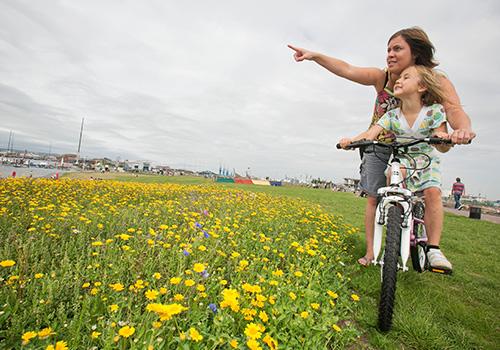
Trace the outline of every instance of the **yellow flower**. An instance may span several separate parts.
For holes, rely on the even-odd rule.
[[[335,293],[328,290],[327,292],[329,296],[335,299],[338,298],[338,295]]]
[[[37,273],[39,274],[35,274],[35,278],[37,279],[42,277],[45,275],[42,273]]]
[[[252,339],[251,339],[246,342],[248,343],[246,343],[250,350],[262,350],[262,347],[258,346],[260,345],[256,340]]]
[[[145,295],[147,299],[152,300],[156,299],[157,295],[159,295],[159,292],[155,290],[149,290],[145,292]]]
[[[317,309],[321,306],[317,303],[312,303],[311,306],[313,309]]]
[[[55,350],[66,350],[68,349],[67,342],[63,341],[60,341],[56,343],[56,345]]]
[[[259,318],[264,322],[267,322],[269,320],[268,316],[265,311],[261,311],[259,314]]]
[[[118,305],[110,305],[109,307],[111,312],[113,312],[119,309]]]
[[[203,336],[200,335],[198,331],[197,332],[194,328],[190,328],[189,333],[191,339],[197,342],[203,339]]]
[[[222,280],[221,279],[220,284],[224,286],[227,285],[228,282],[226,280]]]
[[[170,281],[171,284],[177,284],[181,282],[183,280],[179,277],[173,277],[175,278],[171,278]]]
[[[156,279],[159,280],[161,278],[161,274],[159,273],[155,273],[153,274]]]
[[[333,326],[334,327],[332,328],[338,332],[342,331],[341,330],[338,326],[334,324]]]
[[[304,319],[306,319],[308,317],[309,313],[305,311],[306,312],[303,312],[299,315]]]
[[[357,295],[353,294],[352,296],[351,294],[351,298],[355,301],[359,301],[359,297]]]
[[[99,246],[103,245],[103,243],[99,241],[95,241],[97,242],[92,242],[92,245],[95,246]]]
[[[124,285],[120,284],[121,283],[118,283],[114,284],[110,285],[112,284],[108,285],[116,291],[122,291],[124,289]]]
[[[198,285],[197,288],[197,290],[201,292],[205,291],[205,289],[204,285]]]
[[[296,300],[297,296],[292,292],[290,292],[289,295],[293,300]]]
[[[296,277],[302,277],[303,275],[303,273],[299,271],[296,271],[295,274]]]
[[[248,324],[244,332],[249,338],[253,339],[257,339],[261,338],[262,334],[262,331],[266,329],[263,326],[257,325],[253,323],[249,323],[251,324]]]
[[[194,267],[193,270],[198,273],[202,273],[205,269],[205,266],[202,264],[196,263],[195,265],[194,263]]]
[[[229,345],[235,349],[237,349],[238,345],[238,341],[236,340],[231,340],[229,343]]]
[[[166,294],[168,290],[166,288],[162,287],[161,289],[160,287],[160,292],[162,295]]]
[[[4,267],[8,267],[12,266],[16,264],[16,262],[12,260],[5,260],[0,262],[0,266]]]
[[[101,333],[97,332],[92,332],[92,333],[91,337],[95,339],[99,337],[100,334],[101,336]]]
[[[29,340],[37,336],[37,333],[35,332],[30,331],[25,333],[24,333],[21,338],[22,339],[25,341],[27,341],[29,344]]]
[[[184,296],[183,298],[183,295],[179,294],[175,294],[177,295],[174,295],[174,300],[178,301],[183,300]]]
[[[85,283],[81,286],[84,288],[88,288],[90,285],[90,283]]]
[[[51,328],[49,327],[42,330],[43,331],[38,332],[38,335],[39,339],[43,339],[47,338],[51,335],[56,334],[55,332],[51,332]]]
[[[268,335],[270,334],[265,334],[267,335],[263,338],[263,342],[264,342],[268,345],[270,349],[277,349],[277,343],[273,338]]]
[[[127,338],[134,334],[135,333],[135,329],[134,327],[124,326],[126,327],[122,327],[119,331],[119,335],[123,337]]]
[[[185,283],[186,286],[189,287],[193,286],[195,283],[195,281],[190,279],[188,280],[186,280]]]

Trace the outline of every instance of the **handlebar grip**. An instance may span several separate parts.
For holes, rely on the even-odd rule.
[[[336,145],[337,150],[338,149],[342,149],[341,145],[338,143]]]

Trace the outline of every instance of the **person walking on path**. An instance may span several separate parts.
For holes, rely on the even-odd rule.
[[[452,187],[452,194],[454,195],[455,203],[455,209],[461,210],[463,207],[460,202],[461,197],[465,194],[465,185],[460,181],[462,180],[458,177],[457,177],[455,182]]]

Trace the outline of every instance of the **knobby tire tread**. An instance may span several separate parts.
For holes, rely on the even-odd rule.
[[[425,270],[425,260],[423,266],[421,265],[420,258],[421,251],[425,249],[426,244],[420,245],[410,247],[410,255],[412,262],[413,269],[419,273],[423,273]],[[413,208],[413,215],[415,218],[424,219],[424,215],[425,211],[423,203],[416,203]],[[420,238],[425,229],[424,225],[420,223],[415,221],[413,227],[413,231],[416,237],[416,238]]]
[[[389,331],[392,326],[393,312],[395,299],[396,285],[400,247],[401,235],[401,209],[397,206],[390,206],[388,213],[385,250],[384,253],[384,260],[382,282],[379,307],[378,324],[381,331]]]

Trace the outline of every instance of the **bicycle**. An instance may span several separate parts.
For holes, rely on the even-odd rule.
[[[406,266],[408,259],[411,258],[413,269],[420,273],[428,270],[433,272],[451,275],[453,270],[436,269],[430,266],[427,260],[427,239],[424,220],[425,206],[420,193],[414,193],[405,186],[402,174],[400,161],[403,157],[407,157],[413,165],[411,171],[423,170],[430,165],[430,158],[428,163],[418,168],[416,159],[408,153],[408,147],[424,142],[430,144],[451,143],[451,140],[443,139],[436,137],[428,137],[424,138],[408,138],[411,141],[383,143],[377,141],[361,140],[352,142],[345,148],[365,148],[373,145],[376,153],[376,147],[386,148],[392,153],[390,186],[379,188],[378,193],[378,203],[376,208],[373,250],[374,254],[373,265],[381,265],[381,289],[378,319],[378,327],[383,331],[390,331],[392,323],[396,286],[397,272],[410,270]],[[385,246],[381,258],[377,259],[381,251],[383,230],[386,225],[386,237]],[[339,143],[336,148],[341,148]]]

